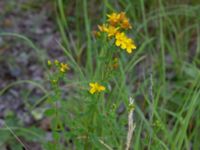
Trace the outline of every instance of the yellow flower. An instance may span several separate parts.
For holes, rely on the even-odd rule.
[[[130,23],[129,24],[129,20],[126,16],[124,12],[122,12],[118,15],[120,15],[120,24],[121,28],[126,29],[131,29],[132,27]]]
[[[106,32],[108,33],[108,37],[114,36],[118,31],[118,28],[117,28],[113,26],[110,26],[108,27]]]
[[[109,15],[106,16],[108,16],[108,20],[109,24],[113,26],[120,25],[121,28],[124,29],[131,29],[132,27],[130,23],[129,24],[129,19],[126,17],[125,12],[122,12],[118,13],[113,13]]]
[[[129,38],[124,34],[126,33],[121,32],[123,33],[117,33],[115,37],[116,38],[115,45],[122,48],[123,49],[127,49],[125,50],[129,53],[131,53],[133,49],[136,49],[136,46],[131,38]]]
[[[102,25],[98,25],[99,30],[102,32],[106,32],[108,35],[108,37],[112,37],[113,36],[117,33],[119,28],[115,27],[111,25],[107,26],[109,25],[104,24]]]
[[[116,13],[111,13],[113,14],[108,15],[110,14],[106,15],[108,16],[108,21],[110,24],[114,26],[119,23],[120,19],[120,14]]]
[[[136,46],[132,39],[128,38],[127,37],[126,44],[126,50],[128,53],[132,53],[132,50],[137,48],[136,47]]]
[[[89,92],[92,94],[100,92],[105,90],[105,87],[101,85],[96,82],[94,83],[89,83],[90,88]]]
[[[128,18],[125,18],[120,25],[121,25],[121,28],[126,29],[131,29],[132,27],[130,23],[129,22]]]
[[[60,65],[60,71],[64,73],[65,72],[68,70],[69,70],[69,68],[68,64],[62,63]]]
[[[125,29],[131,29],[132,27],[130,23],[128,18],[126,16],[125,12],[122,12],[118,13],[112,13],[107,15],[108,17],[107,24],[99,25],[98,26],[100,32],[106,32],[109,38],[114,36],[115,38],[115,45],[121,48],[122,49],[126,50],[128,53],[132,53],[133,50],[136,49],[136,46],[134,42],[131,38],[127,37],[125,33],[121,31],[123,31]]]
[[[126,47],[125,41],[127,38],[124,32],[120,33],[117,33],[115,37],[116,38],[115,45],[122,48],[123,49],[127,48]]]
[[[120,19],[120,21],[125,20],[123,19],[127,18],[125,14],[125,12],[121,12],[119,13]]]

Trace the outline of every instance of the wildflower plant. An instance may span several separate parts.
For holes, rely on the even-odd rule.
[[[2,100],[0,116],[0,149],[31,149],[36,144],[41,142],[43,150],[91,150],[116,150],[132,149],[136,150],[145,149],[166,150],[170,149],[175,150],[190,149],[199,150],[200,128],[200,109],[199,105],[200,89],[200,73],[199,68],[200,44],[199,11],[200,5],[194,0],[189,4],[182,2],[175,5],[165,1],[122,1],[98,1],[99,7],[96,1],[82,0],[73,1],[56,0],[55,10],[57,17],[52,19],[58,23],[59,39],[54,42],[63,52],[62,59],[66,58],[66,62],[58,60],[46,60],[45,51],[37,47],[29,38],[17,33],[3,32],[11,30],[3,23],[8,21],[4,16],[8,11],[4,11],[1,25],[4,29],[0,31],[0,50],[2,50],[2,81],[7,78],[12,81],[17,80],[4,86],[6,82],[1,85],[0,96]],[[24,69],[18,67],[28,67],[28,76],[33,70],[32,65],[37,59],[44,68],[48,68],[43,80],[28,81],[26,76],[16,75],[16,71],[23,73]],[[28,55],[15,53],[16,49],[9,51],[13,44],[13,37],[23,40],[26,45],[35,50],[37,56],[27,65]],[[18,107],[13,106],[11,110],[7,109],[7,104],[12,104],[18,96],[22,96]],[[122,7],[130,12],[114,12],[107,14],[107,10],[115,10],[114,6]],[[137,48],[131,29],[137,31],[137,39],[141,42],[139,48]],[[19,57],[18,64],[14,64],[13,57],[6,57],[10,52]],[[102,7],[103,22],[98,21],[98,13]],[[136,27],[131,24],[132,20],[141,24]],[[94,35],[90,32],[93,27],[97,30]],[[20,84],[20,89],[10,89]],[[31,84],[31,86],[21,86],[21,84]],[[48,15],[47,22],[53,18]],[[22,47],[17,41],[17,48]],[[49,30],[47,34],[56,33]],[[5,36],[12,36],[12,38],[2,38]],[[128,19],[130,14],[133,20]],[[7,102],[4,98],[12,100]],[[49,39],[44,42],[49,44]],[[28,87],[24,91],[22,87]],[[27,116],[31,115],[30,120]],[[94,20],[90,17],[94,16]],[[144,50],[148,47],[148,51]]]
[[[108,14],[106,23],[98,26],[99,31],[96,33],[97,37],[94,42],[95,44],[99,44],[99,47],[96,47],[97,53],[93,63],[93,70],[91,73],[87,72],[84,73],[83,69],[75,64],[76,69],[72,68],[80,74],[73,76],[77,77],[78,85],[68,80],[66,80],[69,68],[69,65],[57,60],[53,62],[49,61],[47,63],[53,72],[49,77],[54,94],[50,97],[52,106],[45,112],[52,117],[52,125],[55,136],[54,140],[58,143],[63,139],[69,144],[71,140],[77,149],[102,149],[109,145],[111,146],[120,145],[121,142],[125,143],[124,139],[118,140],[120,134],[126,137],[126,130],[124,127],[124,120],[120,121],[117,121],[117,116],[116,111],[120,104],[119,102],[113,100],[113,90],[115,89],[113,84],[121,74],[120,70],[121,66],[120,56],[121,50],[117,51],[120,49],[124,50],[130,55],[136,48],[134,41],[126,35],[126,32],[133,28],[124,12],[119,13],[114,13]],[[75,89],[76,93],[73,95],[69,94],[67,102],[62,98],[62,89],[60,83],[64,81],[68,81],[63,84],[70,84],[76,87]],[[65,128],[69,128],[69,131],[64,135],[57,134],[58,127],[63,133]],[[120,81],[116,86],[122,86]],[[115,129],[111,127],[115,125]],[[127,117],[125,117],[126,122],[127,122]],[[128,102],[128,96],[127,98],[127,104]],[[100,145],[96,145],[97,142]]]
[[[136,47],[134,40],[130,38],[125,34],[125,30],[131,29],[132,27],[129,21],[124,12],[120,12],[122,13],[112,13],[107,15],[108,17],[107,23],[102,25],[99,25],[98,27],[100,32],[104,32],[107,33],[108,38],[114,38],[116,46],[121,48],[121,49],[125,50],[129,53],[132,53],[133,50],[137,48]]]
[[[58,132],[64,132],[64,128],[62,120],[62,111],[59,109],[61,109],[62,99],[62,93],[61,84],[65,79],[65,77],[70,69],[69,65],[67,63],[61,62],[57,60],[52,61],[48,60],[47,63],[47,65],[49,69],[49,79],[52,91],[53,91],[50,95],[48,99],[48,103],[49,103],[48,107],[44,113],[45,116],[51,119],[50,127],[52,131],[53,141],[51,142],[48,142],[44,145],[45,149],[61,149],[65,148],[63,146],[65,145],[61,145],[59,144],[61,140],[62,136],[60,136]],[[52,142],[55,142],[57,144],[52,144]]]

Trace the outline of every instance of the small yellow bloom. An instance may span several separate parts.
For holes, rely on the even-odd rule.
[[[120,12],[119,14],[120,18],[120,22],[121,21],[127,18],[125,14],[125,12]]]
[[[129,19],[126,17],[125,12],[122,12],[118,13],[113,13],[109,15],[106,16],[108,16],[108,20],[109,24],[113,26],[120,25],[121,28],[124,29],[131,29],[132,27],[130,23],[129,24]]]
[[[60,65],[60,71],[64,73],[65,72],[68,70],[69,70],[69,68],[68,64],[62,63]]]
[[[101,85],[96,82],[94,83],[89,83],[90,88],[89,92],[92,94],[100,92],[105,90],[105,87]]]
[[[126,50],[128,53],[132,53],[132,50],[136,49],[136,46],[132,39],[128,38],[127,37],[126,44]]]
[[[125,41],[127,38],[124,32],[120,33],[117,33],[115,37],[116,38],[115,45],[122,48],[123,49],[125,49],[126,48]]]
[[[120,24],[121,28],[126,29],[131,29],[132,27],[130,23],[128,18],[126,16],[124,12],[122,12],[118,15],[120,15],[120,21],[121,23]]]
[[[130,24],[128,19],[126,19],[128,18],[124,19],[120,25],[121,25],[121,28],[126,29],[131,29],[132,28],[131,24]]]
[[[118,28],[117,28],[113,26],[110,26],[108,27],[106,32],[108,33],[108,37],[112,37],[112,36],[116,35],[117,31],[118,33]]]
[[[117,33],[119,28],[115,27],[111,25],[107,26],[109,25],[104,24],[102,25],[98,25],[98,27],[101,33],[102,32],[106,32],[108,35],[108,37],[112,37],[113,36]]]
[[[116,38],[115,45],[122,48],[123,49],[124,49],[129,53],[131,53],[133,49],[136,49],[136,46],[131,38],[129,38],[124,34],[126,33],[121,32],[123,33],[117,33],[115,37]]]
[[[114,26],[118,24],[120,20],[120,14],[116,13],[111,13],[113,14],[107,15],[108,17],[108,22],[112,25]]]
[[[69,70],[69,68],[68,64],[63,63],[59,64],[61,65],[61,67],[67,70]]]
[[[61,70],[59,71],[64,73],[66,70],[65,69],[61,67],[60,69]]]

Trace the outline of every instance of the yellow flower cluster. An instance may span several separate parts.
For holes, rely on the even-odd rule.
[[[91,94],[98,93],[105,90],[105,87],[101,85],[96,82],[92,83],[89,83],[90,89],[89,91]]]
[[[120,33],[117,33],[115,37],[116,38],[115,45],[122,48],[123,49],[127,49],[125,50],[129,53],[132,53],[132,50],[135,49],[136,49],[136,45],[134,43],[132,39],[127,37],[124,32]]]
[[[129,53],[132,53],[133,50],[136,49],[136,46],[134,42],[131,38],[127,37],[125,33],[122,31],[125,29],[131,29],[132,27],[130,23],[128,18],[126,16],[124,12],[120,12],[122,13],[116,13],[108,14],[108,21],[107,19],[108,24],[98,25],[99,31],[107,33],[107,34],[109,38],[114,37],[115,39],[115,45],[125,50]]]
[[[126,16],[124,12],[120,12],[122,13],[114,13],[106,15],[108,16],[108,21],[110,25],[115,26],[119,25],[122,27],[120,28],[127,29],[131,29],[132,27],[130,23],[129,24],[129,20]]]
[[[54,62],[55,66],[57,66],[59,68],[60,72],[64,73],[68,70],[70,69],[68,65],[69,64],[58,62],[60,61],[56,60]],[[52,64],[52,63],[49,59],[47,62],[48,66],[50,66],[51,68]]]

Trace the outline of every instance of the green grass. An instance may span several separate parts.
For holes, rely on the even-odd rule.
[[[59,84],[53,85],[51,91],[44,90],[48,98],[41,107],[45,108],[45,104],[52,106],[47,110],[45,115],[52,118],[52,130],[54,142],[39,141],[44,145],[44,149],[81,149],[125,149],[128,119],[129,99],[132,96],[135,100],[134,123],[136,127],[133,134],[131,148],[138,150],[144,149],[161,150],[187,150],[191,149],[196,150],[200,149],[199,138],[200,140],[200,107],[199,103],[200,97],[200,18],[199,14],[200,4],[198,0],[194,0],[189,4],[185,1],[177,1],[171,4],[171,1],[153,0],[143,1],[145,0],[123,0],[111,1],[105,0],[100,2],[85,0],[76,0],[72,2],[61,0],[55,1],[56,13],[56,21],[62,38],[62,42],[58,43],[67,59],[71,69],[72,77],[68,75],[63,76],[58,73],[47,70],[50,79],[60,76],[64,86]],[[106,14],[114,11],[118,12],[125,11],[130,20],[133,25],[133,29],[128,33],[130,37],[133,37],[137,45],[137,49],[130,55],[123,51],[118,52],[119,60],[119,69],[115,72],[110,73],[108,77],[106,72],[109,72],[107,65],[111,60],[117,48],[106,41],[105,37],[97,39],[92,36],[92,31],[97,28],[96,26],[106,21]],[[95,81],[102,83],[106,88],[106,92],[95,95],[88,94],[89,82]],[[39,54],[44,53],[35,46],[28,39],[20,35],[4,33],[0,33],[0,35],[15,36],[23,39],[34,49],[38,50],[37,54],[41,56],[42,63],[47,57]],[[31,83],[31,81],[20,81],[7,86],[0,91],[1,96],[8,89],[21,83],[28,83],[33,84],[39,88],[44,89],[39,83]],[[125,111],[120,114],[116,113],[123,103],[125,106]],[[73,12],[67,12],[70,7],[74,7]],[[62,93],[67,93],[67,97],[62,97]],[[63,138],[67,145],[62,144]],[[194,51],[191,47],[196,44]],[[70,131],[65,131],[67,126]],[[44,101],[43,98],[38,101]],[[77,4],[75,8],[73,4]]]

